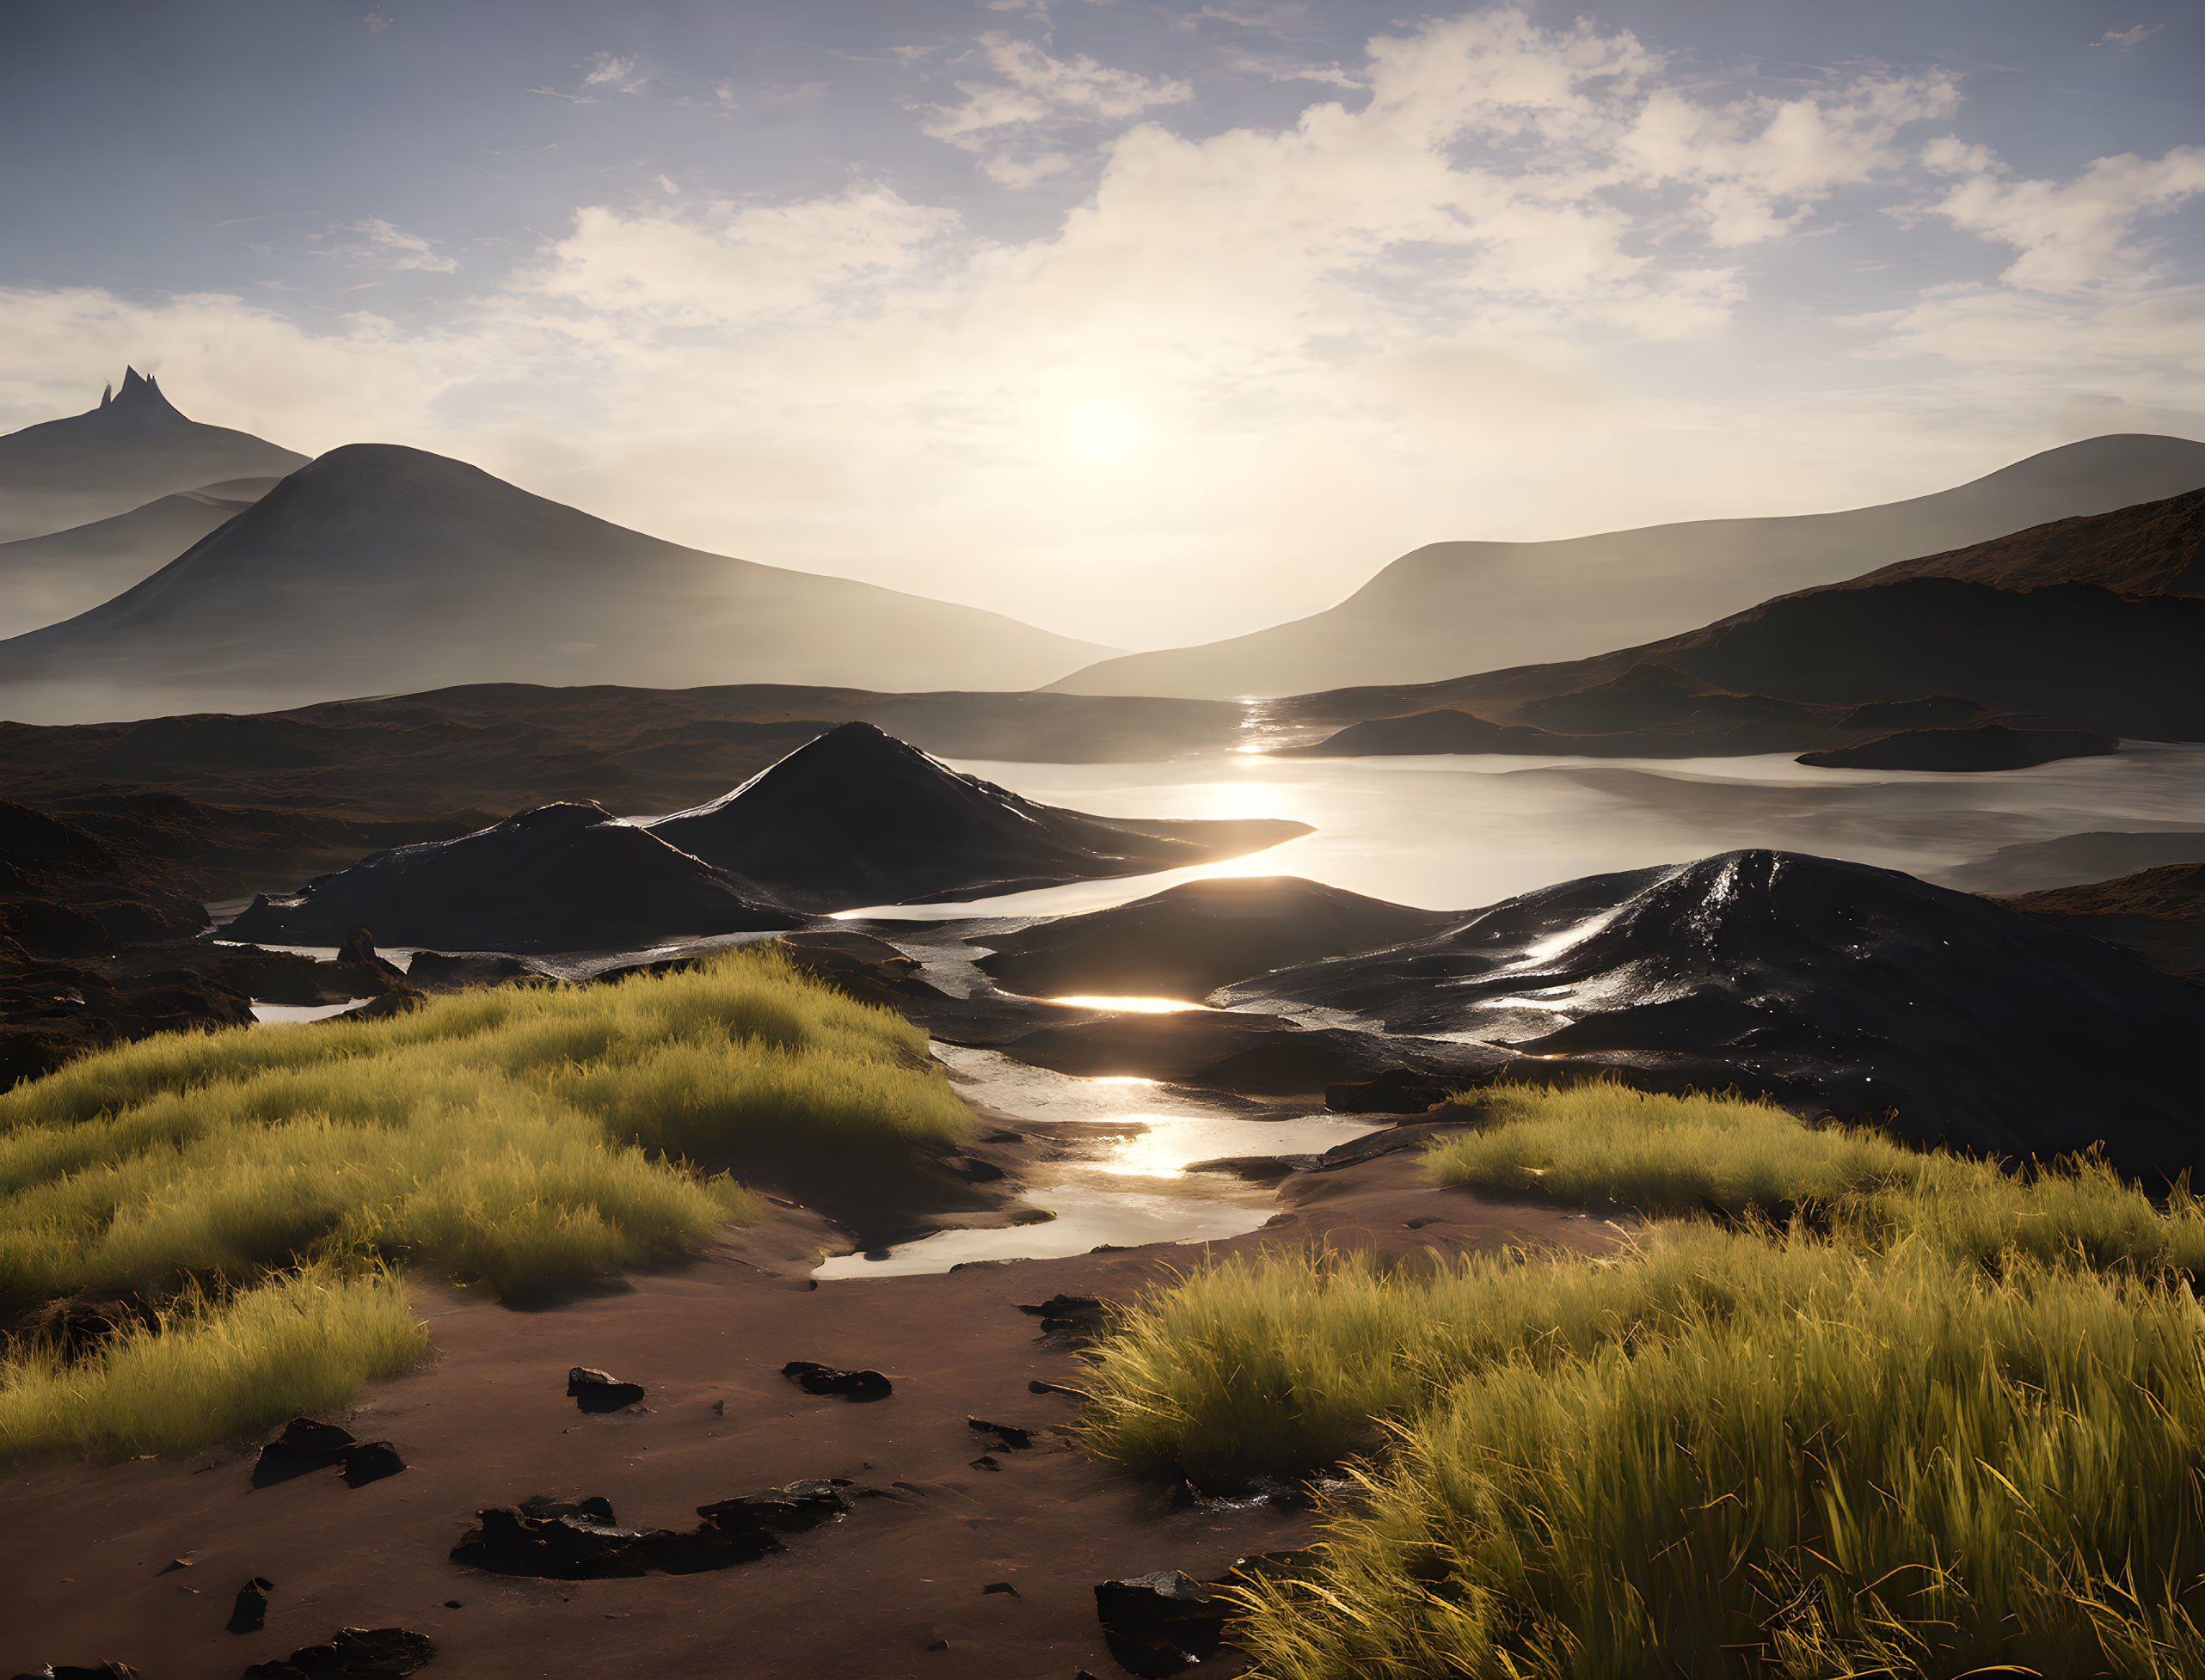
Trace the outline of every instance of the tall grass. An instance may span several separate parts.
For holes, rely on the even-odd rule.
[[[2200,1253],[2197,1210],[2183,1197],[2164,1211],[2092,1161],[2030,1174],[1901,1149],[1873,1136],[1812,1130],[1760,1105],[1585,1090],[1497,1093],[1485,1126],[1432,1152],[1446,1182],[1661,1212],[1710,1203],[1738,1218],[1653,1223],[1607,1257],[1505,1254],[1391,1271],[1354,1258],[1287,1254],[1212,1267],[1137,1303],[1099,1347],[1086,1428],[1097,1449],[1134,1467],[1176,1467],[1211,1487],[1346,1462],[1350,1490],[1327,1504],[1328,1545],[1313,1573],[1246,1584],[1240,1635],[1274,1680],[1433,1676],[1587,1680],[1668,1676],[2204,1675],[2205,1322],[2184,1275]],[[1754,1210],[1791,1210],[1780,1226]]]
[[[440,999],[398,1018],[158,1038],[95,1054],[0,1096],[0,1318],[83,1290],[158,1303],[181,1291],[248,1290],[316,1260],[364,1257],[421,1266],[511,1297],[691,1250],[724,1223],[752,1217],[756,1202],[723,1169],[801,1157],[824,1170],[912,1144],[961,1142],[973,1123],[908,1021],[802,978],[774,953],[752,948],[725,953],[697,969],[599,986],[484,990]],[[242,1297],[191,1317],[198,1340],[156,1334],[176,1358],[243,1309]],[[38,1361],[20,1349],[4,1381],[27,1383]],[[358,1333],[361,1346],[383,1346],[386,1327],[372,1314]]]

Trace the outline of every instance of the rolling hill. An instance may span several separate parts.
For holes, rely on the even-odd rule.
[[[2133,433],[2103,437],[2045,451],[1956,488],[1892,504],[1809,516],[1688,522],[1542,543],[1449,542],[1426,545],[1393,561],[1346,601],[1315,616],[1207,646],[1132,654],[1084,669],[1053,685],[1061,692],[1193,697],[1292,695],[1348,686],[1429,683],[1469,672],[1574,659],[1679,633],[1776,595],[1848,579],[1882,565],[1943,553],[2058,520],[2158,500],[2205,485],[2205,443]]]
[[[789,571],[681,548],[534,495],[460,462],[398,445],[361,444],[331,451],[135,587],[75,618],[0,642],[0,714],[34,722],[213,709],[252,710],[468,683],[620,684],[665,688],[734,682],[857,685],[875,690],[1029,689],[1109,652],[986,612],[844,579]]]
[[[307,463],[308,457],[243,432],[193,422],[171,405],[155,380],[127,370],[120,389],[83,414],[34,425],[0,437],[0,543],[42,536],[114,518],[163,498],[201,489],[219,495],[224,481],[282,476]]]
[[[0,544],[0,636],[14,636],[83,612],[137,583],[243,511],[280,480],[265,477],[231,481],[164,496],[114,517],[50,534]]]

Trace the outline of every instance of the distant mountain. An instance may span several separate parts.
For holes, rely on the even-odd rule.
[[[988,897],[1069,881],[1152,873],[1256,851],[1311,831],[1305,825],[1285,820],[1152,820],[1107,819],[1044,805],[955,770],[870,724],[853,721],[830,729],[721,799],[648,825],[653,835],[733,875],[759,883],[780,901],[802,910],[829,912],[869,904]]]
[[[48,535],[0,543],[0,636],[13,636],[83,612],[141,580],[250,506],[280,480],[267,478],[232,480],[163,497],[120,515]]]
[[[2196,559],[2205,524],[2205,490],[2028,532],[1838,584],[1780,597],[1684,635],[1573,662],[1516,667],[1426,684],[1347,690],[1296,697],[1273,708],[1277,722],[1361,726],[1308,751],[1579,751],[1616,756],[1784,750],[1827,745],[1814,730],[1852,727],[1855,741],[1905,728],[1995,721],[1988,713],[2137,739],[2205,740],[2205,573]],[[1573,733],[1575,746],[1496,730],[1496,724]]]
[[[990,614],[857,582],[772,567],[678,547],[531,494],[458,461],[393,445],[353,445],[324,455],[143,583],[77,617],[0,643],[0,715],[54,721],[204,709],[255,710],[329,699],[488,681],[685,686],[737,681],[861,685],[875,689],[1030,689],[1108,651]]]
[[[160,390],[157,381],[130,369],[119,391],[110,390],[97,407],[80,414],[34,425],[0,437],[0,543],[44,535],[112,518],[162,498],[241,478],[280,477],[307,463],[308,457],[242,432],[193,422],[180,413]]]
[[[1469,672],[1575,659],[1677,633],[1778,594],[1837,581],[1894,561],[1934,555],[2072,516],[2098,514],[2205,487],[2205,444],[2171,437],[2127,434],[2102,437],[2045,451],[1956,488],[1894,504],[1810,516],[1690,522],[1542,543],[1455,542],[1430,544],[1397,559],[1341,604],[1305,619],[1205,646],[1127,655],[1077,672],[1052,686],[1061,692],[1217,698],[1301,694],[1344,686],[1428,683]]]

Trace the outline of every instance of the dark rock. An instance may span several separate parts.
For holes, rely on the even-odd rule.
[[[1014,1585],[1007,1582],[998,1582],[984,1585],[981,1590],[982,1595],[1006,1595],[1015,1597],[1023,1597]]]
[[[1166,1571],[1127,1579],[1107,1581],[1094,1587],[1097,1610],[1111,1655],[1130,1673],[1153,1678],[1174,1675],[1214,1657],[1220,1646],[1229,1601],[1213,1597],[1203,1585],[1178,1571]]]
[[[1447,913],[1411,909],[1293,877],[1203,880],[1106,911],[1052,919],[1015,932],[974,936],[969,942],[990,947],[977,965],[1008,990],[1037,995],[1152,996],[1199,1002],[1220,985],[1283,966],[1385,946],[1438,931],[1451,920]]]
[[[339,1426],[302,1417],[290,1420],[275,1440],[264,1444],[251,1476],[255,1487],[263,1487],[343,1463],[347,1451],[357,1444],[350,1432]]]
[[[2110,755],[2120,750],[2117,738],[2092,731],[2014,727],[1995,723],[1982,723],[1963,727],[1906,730],[1857,745],[1800,754],[1798,763],[1816,767],[1928,772],[1987,772],[2007,770],[2078,757]]]
[[[570,1369],[565,1393],[576,1401],[579,1408],[585,1413],[598,1413],[613,1412],[639,1402],[647,1396],[642,1386],[617,1379],[596,1368],[575,1367]]]
[[[287,1660],[256,1664],[245,1670],[243,1680],[401,1680],[420,1670],[433,1658],[437,1647],[427,1637],[396,1628],[374,1629],[341,1628],[329,1643],[296,1649]]]
[[[1040,1318],[1042,1336],[1068,1334],[1089,1337],[1100,1332],[1106,1321],[1106,1304],[1096,1297],[1059,1293],[1039,1303],[1014,1303],[1020,1312]]]
[[[408,1467],[390,1441],[356,1444],[342,1450],[343,1476],[347,1485],[354,1488],[399,1474]]]
[[[602,1496],[587,1496],[574,1501],[556,1500],[544,1496],[535,1496],[522,1502],[520,1509],[531,1516],[541,1518],[574,1518],[606,1527],[616,1526],[615,1512],[609,1500]]]
[[[992,1445],[1010,1450],[1026,1450],[1033,1445],[1033,1432],[1026,1428],[989,1422],[975,1417],[967,1417],[967,1428],[989,1438]]]
[[[784,1364],[782,1374],[809,1394],[820,1395],[838,1395],[854,1402],[876,1401],[890,1396],[894,1389],[889,1378],[875,1370],[845,1370],[814,1362],[797,1360]]]
[[[522,959],[495,953],[444,953],[430,950],[418,950],[409,960],[406,972],[407,981],[415,986],[433,986],[440,989],[459,989],[472,985],[493,984],[510,980],[543,977],[544,971]]]
[[[863,1001],[900,1008],[914,999],[941,1000],[948,995],[923,978],[921,964],[885,941],[856,930],[832,928],[803,930],[781,935],[777,942],[799,972]]]
[[[522,1507],[492,1507],[477,1512],[477,1526],[464,1535],[451,1554],[452,1560],[494,1573],[539,1578],[574,1579],[634,1577],[648,1573],[651,1544],[664,1532],[627,1530],[579,1515],[536,1515]]]
[[[774,1490],[697,1507],[708,1527],[731,1536],[802,1532],[840,1517],[851,1508],[852,1498],[843,1491],[853,1484],[845,1478],[801,1481]]]
[[[233,1611],[226,1625],[226,1631],[240,1634],[259,1632],[264,1628],[267,1604],[267,1595],[275,1584],[264,1578],[254,1577],[238,1589]]]
[[[138,1671],[126,1663],[114,1659],[88,1666],[62,1664],[50,1665],[40,1670],[17,1675],[13,1680],[140,1680]]]
[[[1352,1113],[1422,1113],[1449,1099],[1453,1088],[1448,1083],[1398,1068],[1391,1069],[1368,1082],[1331,1085],[1326,1090],[1326,1106],[1334,1111]]]
[[[1245,853],[1308,832],[1306,825],[1284,822],[1131,821],[1101,818],[1041,805],[956,771],[869,723],[848,722],[829,729],[732,793],[652,824],[651,833],[714,866],[765,886],[779,901],[804,910],[827,912],[868,904],[985,896],[1068,881],[1134,874]]]
[[[979,1470],[993,1473],[1000,1472],[1002,1468],[998,1461],[990,1455],[985,1455],[969,1462],[969,1468]]]
[[[225,930],[233,938],[297,943],[331,941],[368,922],[393,941],[493,950],[618,948],[671,936],[788,928],[799,919],[781,911],[752,883],[738,880],[590,802],[542,806],[458,839],[381,851],[281,902],[261,896]]]
[[[1893,871],[1790,853],[1754,850],[1563,883],[1477,911],[1445,934],[1374,953],[1280,972],[1228,993],[1236,1002],[1313,1004],[1361,1016],[1392,1033],[1455,1033],[1546,1058],[1523,1068],[1554,1082],[1616,1074],[1653,1088],[1737,1089],[1840,1119],[1884,1123],[1901,1137],[2023,1158],[2046,1158],[2104,1141],[2116,1168],[2136,1176],[2205,1165],[2196,1119],[2196,1044],[2205,1041],[2205,992],[2155,971],[2127,952]]]
[[[1091,1396],[1086,1390],[1067,1385],[1049,1383],[1038,1379],[1030,1379],[1028,1386],[1029,1392],[1037,1395],[1058,1395],[1085,1403]]]
[[[824,1479],[794,1482],[782,1487],[698,1507],[699,1527],[691,1531],[627,1530],[616,1525],[610,1503],[598,1496],[571,1503],[535,1499],[519,1506],[485,1508],[451,1554],[457,1562],[504,1574],[565,1579],[634,1578],[648,1573],[690,1574],[736,1567],[780,1549],[779,1535],[802,1532],[842,1515],[851,1507],[846,1480]]]

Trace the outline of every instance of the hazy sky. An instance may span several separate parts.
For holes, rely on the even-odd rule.
[[[0,430],[87,406],[126,360],[155,371],[185,411],[311,452],[365,438],[434,448],[642,530],[722,551],[992,606],[1064,632],[1130,647],[1207,640],[1328,605],[1402,549],[1439,538],[1550,536],[1683,517],[1817,510],[1938,489],[2053,443],[2122,429],[2205,435],[2205,9],[2166,0],[1659,0],[1400,13],[1354,0],[0,0]]]

